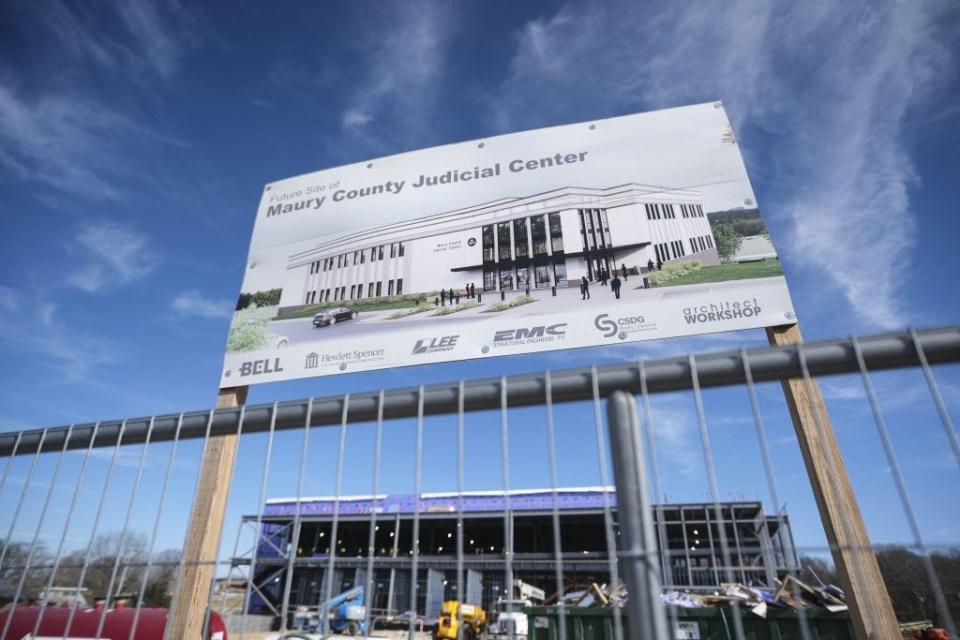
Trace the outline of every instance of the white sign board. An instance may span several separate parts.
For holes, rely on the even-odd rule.
[[[259,207],[240,296],[230,331],[221,381],[223,387],[428,363],[628,342],[784,324],[796,320],[782,271],[758,209],[737,144],[722,104],[711,103],[505,135],[402,154],[285,179],[265,186]]]

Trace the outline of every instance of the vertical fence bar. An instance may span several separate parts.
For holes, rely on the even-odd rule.
[[[960,468],[960,440],[955,429],[937,383],[927,359],[926,354],[915,330],[910,328],[910,335],[922,369],[947,437],[958,465]]]
[[[551,517],[552,523],[555,579],[558,597],[559,636],[560,640],[567,640],[567,630],[565,604],[563,600],[564,588],[563,554],[560,522],[558,488],[559,482],[558,478],[556,441],[553,417],[553,399],[551,374],[549,370],[545,372],[545,396],[546,422],[548,457],[548,469],[551,483],[552,503]]]
[[[298,551],[301,521],[301,506],[303,491],[303,485],[306,468],[312,413],[313,397],[308,404],[307,416],[305,421],[298,476],[298,485],[295,503],[293,524],[291,530],[291,540],[288,554],[282,599],[280,632],[286,632],[288,623],[288,612],[293,573]],[[349,400],[349,396],[344,396],[343,409],[343,417],[341,430],[345,429]],[[339,485],[337,491],[337,504],[334,511],[335,524],[337,515],[339,498]],[[340,459],[342,459],[343,442],[341,433],[341,448]],[[338,477],[341,470],[338,464]],[[335,556],[331,555],[331,559]]]
[[[10,544],[12,539],[16,524],[29,489],[33,474],[38,463],[43,443],[47,434],[47,429],[44,429],[40,437],[40,441],[24,482],[24,486],[21,492],[19,500],[10,523],[7,535],[4,541],[2,552],[0,552],[0,567],[2,567]]]
[[[241,640],[245,637],[248,617],[249,601],[255,576],[259,548],[262,536],[261,530],[262,524],[262,517],[266,507],[266,494],[269,472],[272,462],[272,455],[276,423],[278,402],[274,402],[271,412],[270,424],[265,460],[258,497],[258,509],[255,524],[254,543],[251,555],[251,561],[245,588],[242,606],[240,637]]]
[[[187,549],[187,544],[185,541],[178,566],[176,583],[174,589],[168,616],[168,622],[164,631],[164,640],[169,640],[172,632],[173,625],[171,621],[175,620],[180,594],[183,584],[184,569],[186,565]],[[204,464],[210,441],[211,428],[216,409],[211,409],[208,413],[205,430],[196,476],[193,494],[189,505],[195,505],[199,497],[203,474]],[[187,531],[189,534],[189,522]]]
[[[507,400],[508,384],[506,376],[501,376],[500,383],[501,468],[501,472],[504,495],[504,545],[506,605],[508,614],[513,614],[513,595],[514,587],[513,564],[513,517],[510,490],[509,435],[508,404]],[[513,640],[515,633],[512,623],[508,629],[509,640]]]
[[[715,515],[718,521],[718,531],[726,581],[730,583],[735,581],[732,569],[732,561],[726,529],[726,524],[723,516],[711,443],[704,409],[695,356],[690,354],[689,361],[700,434],[706,468]],[[744,640],[744,635],[739,604],[735,599],[731,604],[733,616],[735,638],[739,640]],[[708,522],[708,532],[710,527]]]
[[[110,484],[116,464],[126,426],[126,419],[120,425],[117,441],[111,459],[93,524],[90,537],[85,554],[76,589],[77,594],[81,592],[90,562],[92,549],[97,535],[102,514]],[[69,612],[62,640],[67,640],[73,623],[77,607],[74,602]]]
[[[4,470],[2,476],[0,476],[0,494],[1,496],[6,484],[7,478],[10,470],[15,459],[22,439],[23,431],[18,431],[15,438],[12,450],[4,466]]]
[[[42,507],[37,526],[32,539],[27,558],[20,577],[13,600],[9,607],[3,630],[0,634],[0,640],[6,640],[14,615],[13,614],[18,603],[31,566],[49,506],[56,484],[62,464],[73,429],[73,424],[67,429],[63,447],[60,452],[51,478],[49,487]]]
[[[372,635],[371,625],[372,617],[374,574],[374,558],[376,551],[376,541],[378,501],[380,478],[384,396],[383,388],[378,394],[377,411],[377,420],[375,430],[375,439],[372,490],[372,507],[370,516],[368,546],[364,594],[365,609],[364,614],[364,635]]]
[[[643,412],[642,421],[638,415],[638,425],[646,425],[644,430],[650,468],[654,485],[653,497],[656,502],[655,506],[657,537],[659,543],[662,581],[669,580],[673,584],[672,557],[668,540],[664,533],[666,529],[665,516],[663,506],[666,502],[666,495],[663,489],[656,446],[656,438],[648,389],[646,368],[644,363],[641,359],[637,364]],[[678,618],[676,607],[669,607],[668,611],[670,630],[676,629]],[[685,557],[689,555],[686,541],[686,525],[681,524],[683,532]],[[688,576],[692,577],[689,558],[687,564]],[[692,584],[692,579],[687,581]]]
[[[220,563],[219,558],[222,542],[222,519],[220,525],[217,529],[217,535],[211,562],[211,572],[201,626],[201,638],[206,638],[209,631],[212,609],[214,587],[216,583],[216,573]],[[232,490],[236,467],[246,414],[246,404],[240,406],[237,431],[231,438],[233,443],[229,471],[226,484],[223,489],[222,518],[225,514]]]
[[[896,457],[887,426],[880,409],[859,342],[855,337],[850,337],[860,370],[863,384],[883,448],[897,488],[899,498],[913,536],[915,545],[920,552],[925,572],[934,594],[935,605],[941,622],[951,637],[956,637],[956,629],[948,608],[940,583],[915,515],[903,475]]]
[[[324,636],[329,635],[329,602],[333,595],[333,577],[335,569],[339,530],[339,509],[342,484],[343,465],[345,452],[346,431],[349,408],[350,395],[346,393],[343,397],[343,403],[338,440],[338,450],[335,474],[335,489],[331,535],[329,546],[330,550],[325,578],[325,599],[320,611],[322,616],[322,627]],[[294,526],[297,530],[295,535],[299,536],[299,521],[295,520]],[[289,570],[288,581],[292,573],[292,563]],[[285,593],[284,610],[286,610],[287,597]],[[299,492],[298,494],[297,514],[299,512]],[[296,551],[296,545],[292,549]]]
[[[783,509],[773,469],[765,428],[753,379],[752,370],[746,350],[741,348],[739,353],[743,368],[756,431],[773,508],[776,510],[779,527],[784,522],[781,516]],[[797,609],[798,619],[801,635],[801,640],[811,640],[813,636],[809,623],[806,610],[802,607]],[[795,565],[792,548],[789,553],[784,553],[788,575],[797,577],[798,569]],[[790,589],[794,599],[801,599],[796,584],[791,582]],[[763,537],[769,541],[769,534]],[[772,543],[768,546],[772,549]]]
[[[607,553],[608,570],[611,588],[615,592],[620,588],[621,582],[618,563],[617,544],[609,493],[610,481],[607,460],[606,444],[603,433],[603,426],[597,369],[593,365],[590,371],[594,417],[595,434],[598,454],[598,464],[600,480],[603,491],[602,505]],[[622,613],[620,603],[615,602],[613,608],[614,640],[624,640]]]
[[[45,593],[49,594],[50,590],[54,584],[56,575],[59,568],[66,539],[85,476],[96,436],[101,422],[97,422],[94,426],[88,447],[87,446],[75,486],[70,505],[68,509],[49,578],[46,585]],[[45,599],[32,629],[32,636],[38,636],[40,625],[45,613],[47,603]]]
[[[856,513],[840,513],[838,517],[822,518],[834,556],[834,562],[845,588],[849,586],[846,596],[851,611],[854,628],[860,640],[880,639],[899,640],[899,627],[868,536],[847,475],[835,436],[824,421],[828,420],[822,398],[811,377],[804,348],[797,344],[797,355],[801,368],[806,404],[804,408],[812,414],[814,433],[821,449],[819,453],[824,469],[818,471],[819,479],[827,485],[820,488],[820,499],[836,507],[856,509]],[[815,472],[808,468],[811,475]]]
[[[416,429],[416,445],[414,483],[414,512],[413,516],[412,551],[410,586],[410,616],[408,630],[409,640],[415,640],[415,625],[417,614],[418,568],[419,556],[420,515],[421,499],[421,481],[423,441],[424,390],[424,386],[420,385],[418,389]]]
[[[107,613],[112,603],[113,591],[118,570],[124,554],[132,514],[136,501],[148,453],[149,444],[155,422],[155,417],[151,417],[149,423],[145,442],[141,451],[141,455],[127,508],[118,549],[105,595],[104,605],[99,616],[95,639],[100,640]]]
[[[629,592],[627,604],[631,638],[667,639],[666,622],[660,596],[662,585],[660,577],[657,547],[653,532],[652,513],[648,498],[646,465],[639,433],[635,402],[629,394],[617,390],[607,401],[608,426],[618,501],[618,518],[621,532],[620,555],[624,562],[623,569]]]
[[[771,344],[789,345],[795,350],[803,377],[782,379],[781,384],[794,426],[806,469],[841,583],[844,587],[854,629],[859,640],[902,640],[892,605],[877,564],[857,501],[819,388],[811,377],[798,325],[794,324],[767,328],[767,335]]]
[[[458,385],[456,464],[457,515],[456,568],[457,601],[464,604],[467,600],[463,587],[464,559],[463,539],[464,535],[463,502],[464,480],[464,382],[461,378]],[[462,607],[457,606],[457,640],[461,640],[463,633],[462,626],[463,622]],[[480,607],[483,602],[471,603]]]
[[[141,580],[136,601],[134,616],[129,635],[127,640],[134,640],[140,617],[146,587],[153,560],[153,554],[161,520],[170,478],[176,457],[177,448],[183,421],[183,413],[179,414],[170,454],[166,467],[157,506],[157,511],[146,555],[147,561]]]

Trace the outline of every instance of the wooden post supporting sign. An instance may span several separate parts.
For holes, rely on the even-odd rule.
[[[839,448],[818,384],[801,378],[785,380],[782,385],[819,512],[850,612],[854,630],[859,640],[902,640],[891,602],[882,578]],[[794,324],[767,328],[768,341],[772,345],[789,345],[802,343],[799,325]]]
[[[216,557],[228,498],[238,436],[231,434],[210,438],[205,452],[183,550],[184,560],[175,602],[171,606],[171,618],[168,622],[165,638],[172,640],[187,638],[200,638],[208,605],[211,582],[214,578]],[[246,402],[248,386],[220,390],[216,408],[238,408]]]

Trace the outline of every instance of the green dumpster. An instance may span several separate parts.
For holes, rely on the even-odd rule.
[[[735,640],[731,609],[727,607],[709,608],[676,608],[667,610],[668,627],[676,620],[671,637],[677,640]],[[800,617],[796,610],[769,607],[765,619],[741,609],[741,617],[746,640],[801,640]],[[567,640],[614,640],[613,611],[607,608],[573,608],[566,608]],[[846,613],[834,614],[822,609],[807,609],[805,615],[812,637],[818,640],[853,640],[854,636],[849,617]],[[557,607],[531,607],[526,609],[528,617],[530,640],[562,640],[559,631],[560,615]],[[632,640],[626,611],[622,610],[626,637]]]

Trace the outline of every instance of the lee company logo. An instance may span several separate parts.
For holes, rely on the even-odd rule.
[[[655,323],[651,323],[647,322],[644,316],[640,315],[612,318],[607,314],[599,314],[595,319],[594,324],[596,329],[602,333],[604,337],[610,338],[615,336],[622,340],[626,339],[632,334],[640,333],[657,329]]]
[[[687,324],[700,324],[745,318],[751,318],[757,316],[761,313],[761,308],[756,299],[756,297],[748,300],[715,302],[684,308],[683,314]]]
[[[413,347],[412,354],[416,355],[440,352],[452,351],[456,346],[459,335],[449,335],[451,336],[434,337],[426,339],[418,339]]]
[[[513,346],[518,346],[535,343],[544,343],[564,340],[566,336],[566,322],[550,325],[542,325],[502,330],[495,332],[492,345],[493,348],[503,348]],[[484,346],[481,350],[485,353],[489,351],[490,346]]]

